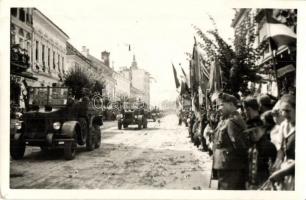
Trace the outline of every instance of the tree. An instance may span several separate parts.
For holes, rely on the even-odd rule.
[[[212,60],[216,59],[219,61],[222,72],[223,91],[231,93],[238,97],[238,92],[244,94],[248,94],[247,85],[248,81],[255,82],[260,82],[261,77],[257,75],[259,68],[256,64],[256,60],[259,56],[259,52],[257,48],[254,48],[254,42],[256,37],[255,32],[255,25],[249,13],[245,21],[245,25],[240,27],[240,31],[235,34],[234,43],[234,48],[225,41],[220,35],[216,26],[215,22],[213,18],[209,16],[211,21],[214,26],[214,30],[209,30],[204,33],[200,28],[194,26],[197,34],[201,40],[199,43],[200,48],[204,51],[202,58],[202,62],[205,67],[209,70]]]
[[[84,70],[80,67],[76,67],[78,68],[71,69],[65,74],[64,79],[64,85],[70,87],[72,91],[72,95],[74,95],[76,99],[79,99],[86,95],[90,96],[96,92],[102,95],[102,91],[105,87],[104,81],[95,80],[89,72]]]

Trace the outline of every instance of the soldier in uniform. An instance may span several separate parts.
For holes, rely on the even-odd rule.
[[[247,143],[243,132],[246,128],[246,125],[241,116],[237,111],[237,100],[234,96],[224,93],[220,93],[216,101],[218,110],[222,116],[216,128],[214,136],[213,159],[213,169],[217,172],[218,180],[218,190],[241,190],[245,189],[245,179],[247,163]]]

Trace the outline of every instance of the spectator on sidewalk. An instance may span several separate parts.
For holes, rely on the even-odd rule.
[[[282,134],[282,144],[280,149],[278,152],[277,159],[274,166],[275,171],[273,173],[269,178],[272,182],[277,182],[280,190],[294,190],[295,186],[294,187],[295,175],[295,113],[296,115],[295,106],[295,96],[290,94],[286,94],[281,97],[280,102],[280,107],[279,107],[281,114],[284,118],[284,120],[280,126],[280,134]]]
[[[270,169],[276,158],[276,150],[275,146],[271,143],[270,138],[270,131],[273,125],[273,120],[271,115],[269,118],[269,111],[266,111],[261,117],[263,121],[262,125],[259,125],[246,130],[245,133],[249,135],[250,141],[250,146],[248,152],[248,172],[247,189],[251,190],[253,189],[257,189],[269,178],[270,174]]]
[[[234,96],[224,93],[219,93],[217,100],[217,106],[218,110],[222,116],[222,118],[219,122],[215,131],[214,141],[213,164],[213,170],[217,170],[218,182],[218,190],[241,190],[245,189],[245,172],[247,165],[247,147],[245,139],[243,132],[246,128],[246,124],[242,119],[240,114],[236,111],[237,109],[237,100]]]
[[[259,107],[259,105],[256,98],[252,97],[248,96],[250,97],[245,97],[247,98],[242,101],[244,111],[246,118],[247,129],[248,128],[250,128],[255,127],[262,124],[262,122],[260,118]]]

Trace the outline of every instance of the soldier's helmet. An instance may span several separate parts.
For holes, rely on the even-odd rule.
[[[236,107],[238,104],[238,99],[234,96],[227,93],[221,92],[219,93],[218,93],[216,97],[217,97],[216,100],[216,101],[220,101],[224,102],[233,103]]]

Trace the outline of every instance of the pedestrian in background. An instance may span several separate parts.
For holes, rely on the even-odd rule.
[[[237,111],[237,100],[234,96],[224,93],[219,93],[217,100],[217,108],[222,117],[217,126],[214,137],[213,169],[217,171],[218,181],[218,190],[241,190],[245,189],[245,173],[247,165],[247,148],[245,136],[243,132],[246,129],[246,125],[241,116]]]

